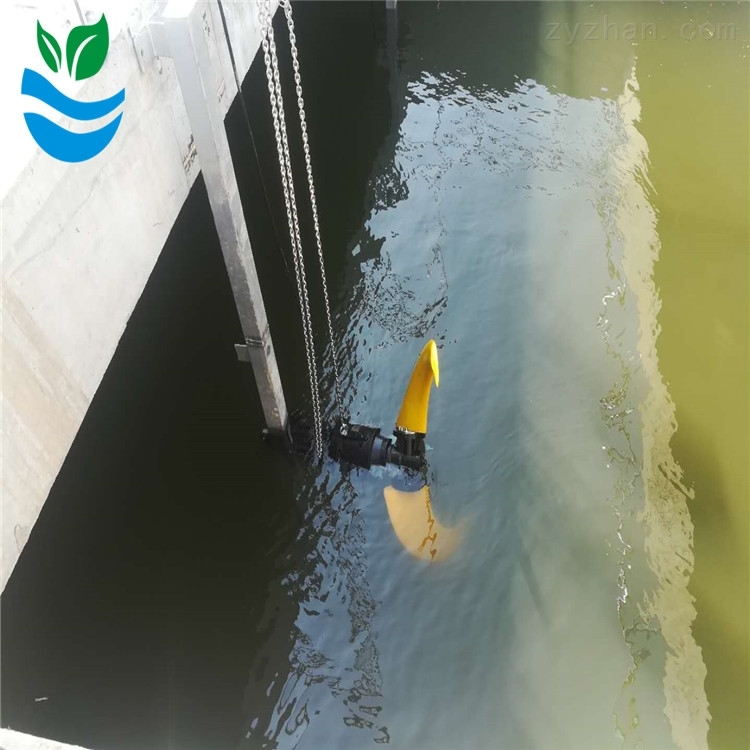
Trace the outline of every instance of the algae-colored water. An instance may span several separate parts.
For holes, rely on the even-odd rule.
[[[441,343],[445,386],[435,395],[433,505],[437,517],[469,529],[464,545],[446,571],[417,572],[382,548],[388,533],[378,487],[391,479],[351,478],[370,573],[361,582],[375,619],[352,624],[353,665],[367,652],[357,683],[370,686],[342,698],[343,724],[404,747],[622,747],[741,748],[748,744],[747,510],[748,506],[748,13],[745,5],[575,3],[500,7],[404,6],[398,63],[386,45],[396,120],[369,177],[369,216],[352,238],[345,346],[358,375],[348,390],[358,418],[384,421],[416,342],[431,334]],[[305,748],[325,741],[329,721],[304,721],[294,738]],[[317,691],[306,683],[278,705],[316,702]],[[315,617],[297,620],[305,644],[321,632]],[[311,672],[340,696],[340,674]]]
[[[693,630],[707,668],[705,686],[712,718],[707,739],[710,748],[738,748],[750,746],[750,707],[748,598],[750,594],[748,530],[750,526],[748,469],[750,452],[748,433],[750,372],[748,367],[749,315],[750,182],[748,96],[750,89],[749,5],[713,4],[643,8],[652,17],[659,16],[670,33],[677,32],[687,16],[697,24],[736,26],[736,37],[721,40],[703,33],[689,43],[668,45],[662,50],[643,45],[638,54],[642,118],[639,127],[649,146],[649,198],[658,213],[657,230],[661,247],[654,275],[662,303],[658,318],[661,328],[657,346],[660,368],[676,406],[677,429],[672,442],[673,453],[695,495],[688,504],[694,525],[695,566],[689,587],[696,600],[697,615]]]
[[[635,127],[646,141],[642,144],[646,158],[641,178],[644,194],[652,208],[657,250],[653,273],[658,337],[656,344],[658,368],[674,406],[675,431],[669,443],[675,467],[683,473],[680,493],[686,495],[693,529],[695,560],[688,589],[695,600],[694,634],[705,664],[705,688],[710,716],[708,743],[711,748],[740,748],[750,745],[750,707],[748,597],[750,590],[748,551],[749,508],[748,431],[750,372],[748,367],[750,248],[750,184],[748,95],[750,91],[750,6],[744,3],[614,3],[592,6],[578,5],[557,11],[558,33],[595,67],[609,64],[619,56],[611,54],[630,23],[633,73],[640,111]],[[581,39],[587,32],[598,40]]]
[[[555,4],[403,5],[398,49],[384,44],[394,119],[371,169],[362,224],[348,236],[341,347],[348,359],[347,393],[356,419],[388,424],[419,342],[432,335],[441,345],[443,387],[432,397],[432,509],[438,522],[463,529],[464,543],[444,567],[424,571],[399,549],[381,498],[389,474],[343,475],[327,466],[303,495],[329,488],[328,502],[346,512],[310,531],[323,573],[300,612],[293,664],[265,734],[299,748],[387,741],[400,747],[616,747],[741,748],[747,745],[747,350],[748,19],[746,5]],[[343,613],[324,604],[344,579]],[[358,531],[347,538],[345,517]]]
[[[440,346],[441,385],[433,392],[428,436],[433,515],[443,528],[460,530],[460,542],[446,561],[429,566],[401,546],[382,492],[400,479],[396,470],[346,471],[330,461],[314,468],[260,446],[247,373],[239,375],[231,346],[239,333],[201,185],[197,185],[3,599],[3,720],[28,731],[100,748],[362,748],[380,744],[411,750],[668,748],[738,750],[748,746],[748,4],[675,3],[398,3],[398,37],[389,36],[382,3],[326,3],[295,6],[321,219],[346,403],[357,420],[390,428],[416,355],[431,336]],[[288,400],[304,407],[306,386],[294,290],[276,250],[268,216],[247,211]],[[269,114],[256,105],[250,111],[278,231],[285,221]],[[239,110],[227,119],[245,206],[264,203]],[[332,375],[318,294],[314,299],[328,396]],[[263,102],[265,75],[256,62],[246,86],[252,102]]]

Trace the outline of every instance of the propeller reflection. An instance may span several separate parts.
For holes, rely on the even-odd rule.
[[[432,508],[429,487],[425,485],[420,490],[413,492],[400,491],[391,486],[384,488],[384,496],[391,524],[402,546],[413,556],[428,562],[444,562],[451,557],[462,540],[463,530],[461,526],[451,527],[444,526],[435,518]]]

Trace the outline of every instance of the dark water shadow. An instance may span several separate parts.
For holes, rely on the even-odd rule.
[[[363,528],[357,513],[354,486],[333,467],[324,467],[319,477],[314,470],[296,478],[294,493],[297,510],[305,519],[303,527],[286,545],[275,577],[286,605],[302,617],[312,617],[317,606],[324,607],[329,594],[323,570],[335,571],[347,593],[347,611],[353,638],[358,641],[358,678],[344,674],[335,654],[324,654],[306,632],[274,621],[276,601],[267,602],[263,638],[253,645],[245,694],[241,747],[288,747],[310,722],[306,701],[298,695],[305,685],[325,684],[334,700],[345,707],[345,721],[378,732],[373,715],[359,716],[357,696],[375,697],[378,689],[377,654],[368,633],[368,620],[374,604],[365,579]],[[348,240],[369,209],[364,198],[371,165],[389,132],[388,71],[377,62],[385,32],[383,3],[321,3],[296,3],[294,13],[327,275],[337,345],[345,373],[349,366],[344,348],[349,289],[344,276]],[[262,57],[256,58],[242,87],[247,101],[258,104],[250,109],[250,123],[259,159],[255,158],[241,111],[235,103],[227,117],[229,140],[253,244],[262,249],[256,253],[272,330],[284,336],[285,348],[278,356],[289,403],[307,408],[308,393],[296,290],[285,266],[291,265],[288,232]],[[333,387],[330,347],[325,335],[324,316],[304,173],[300,168],[295,175],[318,351],[323,360],[323,402],[330,414]],[[292,85],[284,14],[276,14],[275,31],[283,84]],[[294,99],[285,101],[293,164],[303,165]],[[271,209],[265,210],[264,182]]]
[[[292,499],[293,466],[260,442],[261,414],[252,374],[238,364],[232,347],[241,333],[201,177],[186,201],[2,598],[2,725],[88,747],[126,749],[233,747],[240,730],[248,661],[267,601],[275,599],[274,556],[295,533],[301,519]],[[274,626],[282,631],[291,627],[295,612],[281,598]]]

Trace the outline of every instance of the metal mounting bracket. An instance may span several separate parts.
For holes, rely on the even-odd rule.
[[[288,414],[256,268],[254,261],[220,104],[221,85],[216,89],[217,76],[216,63],[212,62],[210,32],[207,22],[208,9],[204,0],[170,0],[159,18],[150,21],[145,29],[147,36],[137,36],[136,50],[143,49],[142,59],[146,60],[151,50],[156,57],[168,57],[172,59],[192,133],[192,141],[203,176],[245,343],[235,344],[237,358],[252,365],[268,429],[273,432],[285,432]]]
[[[245,343],[234,345],[238,360],[242,362],[250,363],[252,361],[251,356],[251,351],[254,349],[264,349],[264,342],[262,339],[246,338]]]

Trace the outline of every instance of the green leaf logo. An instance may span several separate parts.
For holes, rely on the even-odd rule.
[[[62,55],[60,46],[54,37],[42,27],[38,21],[37,26],[37,38],[38,46],[44,60],[50,69],[55,73],[60,70],[62,63]]]
[[[100,20],[94,24],[75,27],[69,33],[66,45],[66,60],[69,73],[74,80],[82,80],[93,76],[101,69],[107,54],[109,43],[108,24],[103,14]]]

